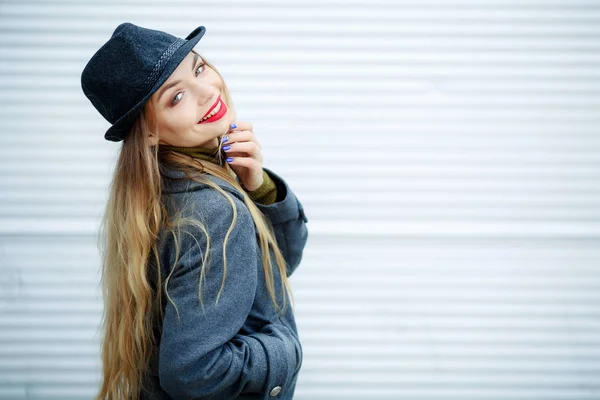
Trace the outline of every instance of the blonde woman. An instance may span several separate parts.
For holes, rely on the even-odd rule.
[[[283,178],[262,165],[261,147],[249,122],[236,122],[230,93],[217,69],[193,49],[205,32],[202,25],[182,39],[165,32],[123,22],[91,58],[80,75],[83,92],[111,126],[104,135],[107,140],[122,143],[101,228],[102,284],[104,301],[101,386],[95,399],[190,399],[292,399],[302,361],[302,352],[293,312],[293,301],[288,278],[300,263],[308,234],[303,207]]]

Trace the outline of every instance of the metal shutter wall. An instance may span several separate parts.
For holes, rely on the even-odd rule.
[[[2,123],[0,154],[0,399],[90,399],[96,393],[100,370],[98,326],[102,310],[96,231],[119,145],[102,139],[108,125],[81,92],[79,77],[85,63],[121,21],[168,31],[182,37],[201,24],[208,30],[196,49],[219,67],[234,96],[239,121],[249,121],[262,144],[265,164],[285,177],[303,203],[309,222],[310,237],[303,260],[291,281],[296,294],[298,327],[304,347],[304,363],[294,398],[301,400],[358,399],[600,399],[600,71],[600,1],[305,1],[301,2],[95,1],[3,1],[0,5],[0,116]]]

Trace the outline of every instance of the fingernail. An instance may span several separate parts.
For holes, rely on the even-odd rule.
[[[232,162],[233,160],[234,159],[229,157],[225,160],[228,162]]]
[[[237,128],[237,124],[235,123],[233,123],[229,126],[233,129]]]
[[[230,149],[231,147],[229,145],[222,147],[223,151],[224,149],[225,151]]]
[[[228,136],[224,136],[221,141],[221,143],[224,143],[228,141],[229,140]]]

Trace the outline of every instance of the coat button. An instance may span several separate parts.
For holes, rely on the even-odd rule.
[[[273,397],[278,395],[280,392],[281,391],[281,387],[280,386],[276,386],[271,390],[270,395],[271,396]]]

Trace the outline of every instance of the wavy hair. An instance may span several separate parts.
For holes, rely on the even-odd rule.
[[[162,151],[159,144],[150,147],[147,140],[149,132],[156,131],[156,115],[152,102],[148,101],[122,144],[110,186],[109,194],[98,234],[98,246],[101,256],[101,281],[104,306],[101,327],[103,334],[101,347],[102,375],[100,388],[94,400],[138,399],[142,383],[149,370],[149,361],[156,345],[153,326],[162,320],[162,293],[163,287],[158,246],[159,233],[163,229],[174,238],[177,257],[180,249],[182,228],[186,225],[195,226],[206,235],[207,248],[203,254],[208,255],[210,246],[208,231],[201,222],[190,217],[183,217],[181,210],[172,216],[167,215],[167,210],[161,201],[163,182],[160,166],[169,165],[185,171],[187,178],[206,184],[225,196],[233,209],[233,220],[225,236],[223,246],[223,278],[217,301],[225,285],[227,268],[226,251],[228,238],[237,220],[237,211],[234,202],[229,194],[212,181],[206,178],[206,174],[218,177],[229,183],[243,195],[243,200],[253,219],[258,235],[264,273],[269,293],[277,311],[283,312],[288,304],[286,300],[288,293],[295,304],[286,271],[286,262],[278,246],[270,220],[263,215],[236,180],[234,172],[226,161],[222,166],[173,151]],[[273,267],[270,255],[272,249],[280,273],[284,303],[283,308],[276,302]],[[224,83],[222,97],[229,108],[234,108],[228,88]],[[175,305],[168,295],[167,286],[177,259],[163,285],[168,299]],[[205,277],[206,257],[204,255],[199,287]],[[206,65],[221,75],[212,64],[202,57]],[[150,274],[154,274],[157,284],[151,283]]]

